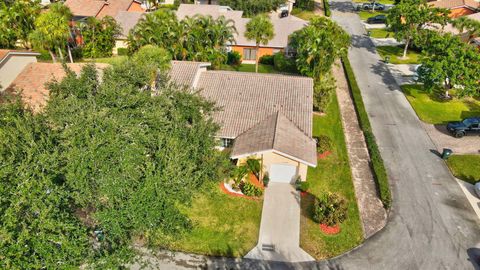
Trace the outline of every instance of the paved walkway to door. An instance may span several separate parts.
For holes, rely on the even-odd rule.
[[[275,261],[292,262],[313,261],[313,258],[299,247],[300,235],[300,195],[291,184],[272,182],[265,190],[265,191],[258,245],[248,253],[245,258]]]
[[[384,227],[386,223],[386,212],[378,196],[376,185],[369,163],[370,159],[363,133],[359,125],[356,115],[355,107],[351,98],[348,86],[342,66],[338,63],[333,68],[333,73],[337,83],[337,94],[345,136],[351,169],[353,182],[364,233],[364,238],[368,238]]]

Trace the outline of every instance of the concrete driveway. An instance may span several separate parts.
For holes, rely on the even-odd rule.
[[[442,152],[442,148],[448,148],[453,150],[454,154],[480,154],[480,137],[477,132],[477,134],[469,134],[461,138],[456,138],[450,134],[447,130],[445,125],[435,125],[426,123],[422,123],[425,129],[429,135],[435,145],[438,152]]]
[[[259,238],[257,246],[246,255],[245,258],[271,261],[296,262],[313,261],[313,258],[299,247],[300,231],[300,196],[299,192],[295,190],[291,184],[283,183],[270,183],[265,192]]]

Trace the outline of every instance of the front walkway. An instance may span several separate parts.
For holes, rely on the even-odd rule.
[[[299,247],[300,237],[300,193],[296,191],[292,185],[284,183],[270,183],[265,191],[258,245],[248,253],[244,258],[275,261],[292,262],[313,261],[313,258]]]
[[[351,98],[347,82],[341,65],[337,63],[333,68],[333,74],[337,82],[337,95],[345,136],[351,169],[353,182],[365,239],[370,237],[385,226],[387,215],[382,203],[379,199],[375,181],[369,164],[370,159],[363,133],[359,125],[356,115],[355,107]]]

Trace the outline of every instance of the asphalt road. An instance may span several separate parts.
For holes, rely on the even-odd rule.
[[[449,172],[444,162],[431,152],[435,147],[397,84],[385,65],[381,61],[356,14],[352,13],[352,5],[350,1],[332,0],[333,18],[352,35],[352,47],[349,52],[349,57],[362,93],[366,108],[391,181],[393,196],[393,206],[388,223],[384,229],[367,240],[363,245],[348,253],[330,260],[312,263],[289,264],[241,259],[194,257],[189,255],[182,259],[182,255],[172,255],[169,260],[157,261],[159,269],[172,269],[176,267],[194,268],[200,265],[204,268],[213,269],[364,269],[372,270],[409,269],[433,270],[442,269],[480,269],[477,264],[480,260],[480,246],[479,221],[460,188]]]

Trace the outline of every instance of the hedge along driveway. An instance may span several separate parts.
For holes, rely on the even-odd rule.
[[[371,160],[371,164],[382,202],[385,208],[389,210],[392,201],[390,187],[385,167],[379,149],[372,131],[368,115],[365,109],[360,90],[357,84],[356,79],[347,56],[342,59],[342,61],[347,79],[355,106],[360,124],[364,134]]]

